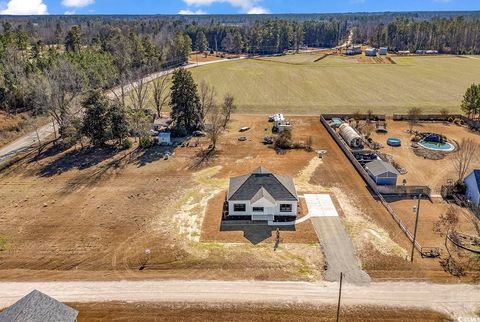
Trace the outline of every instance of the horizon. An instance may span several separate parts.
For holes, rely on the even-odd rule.
[[[420,12],[475,12],[480,11],[480,3],[472,0],[428,0],[422,1],[406,0],[399,3],[382,0],[343,0],[332,2],[328,1],[320,2],[281,0],[173,0],[158,2],[150,0],[124,1],[102,0],[0,0],[0,15],[26,16],[43,15],[92,15],[96,16],[109,15],[163,15],[167,16],[186,15],[221,15],[266,14],[278,15],[299,14],[341,14],[364,13],[397,13]]]

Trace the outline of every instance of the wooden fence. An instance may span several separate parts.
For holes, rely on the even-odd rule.
[[[437,114],[422,114],[417,117],[418,121],[429,122],[427,121],[434,122],[446,122],[452,119],[460,119],[472,129],[479,131],[480,129],[480,120],[476,120],[468,118],[463,115],[455,114],[449,114],[445,115]],[[393,121],[406,121],[410,120],[410,116],[406,114],[393,114]]]

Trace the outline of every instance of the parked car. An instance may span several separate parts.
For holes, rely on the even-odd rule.
[[[243,127],[241,128],[240,128],[239,132],[245,132],[249,130],[251,128],[249,127]]]
[[[244,142],[242,141],[247,141],[247,137],[243,136],[241,137],[239,137],[238,140]]]

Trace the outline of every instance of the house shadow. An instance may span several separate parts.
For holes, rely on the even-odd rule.
[[[107,147],[101,148],[93,147],[89,147],[81,150],[72,150],[62,155],[40,169],[39,175],[43,177],[50,177],[56,175],[58,175],[73,169],[84,170],[99,164],[105,160],[113,157],[119,150],[114,147]],[[44,158],[50,155],[54,155],[60,152],[55,147],[49,148],[51,149],[46,150],[44,155],[40,155],[39,158]],[[35,161],[35,157],[34,159],[31,161]]]
[[[261,243],[275,235],[277,228],[278,228],[280,232],[280,237],[282,231],[296,231],[295,226],[270,226],[266,223],[260,222],[249,222],[245,221],[223,220],[220,226],[220,231],[243,231],[244,238],[254,245]]]

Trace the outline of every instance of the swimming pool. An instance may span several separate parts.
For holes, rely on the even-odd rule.
[[[387,144],[390,146],[396,147],[401,146],[401,140],[398,138],[388,138],[387,140]]]
[[[426,149],[438,151],[449,152],[453,151],[455,149],[454,145],[448,142],[441,143],[439,142],[432,142],[421,140],[418,144]]]

